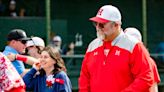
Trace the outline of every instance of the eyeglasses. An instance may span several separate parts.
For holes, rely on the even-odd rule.
[[[97,25],[100,29],[104,28],[104,27],[106,23],[101,23],[93,22],[93,24],[96,28]]]

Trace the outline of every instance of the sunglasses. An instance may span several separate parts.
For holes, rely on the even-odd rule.
[[[26,44],[27,41],[25,40],[16,40],[19,41],[23,44]]]
[[[101,23],[93,22],[93,24],[96,28],[97,25],[100,29],[104,28],[104,27],[106,23]]]

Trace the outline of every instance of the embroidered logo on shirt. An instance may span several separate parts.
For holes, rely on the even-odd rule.
[[[94,54],[94,56],[98,55],[98,52],[94,52],[93,56]]]
[[[47,75],[46,81],[46,85],[48,88],[52,88],[52,87],[55,82],[60,84],[64,84],[64,80],[62,79],[57,78],[53,78],[54,75],[49,75],[48,77]]]
[[[120,55],[120,51],[118,50],[116,50],[115,55],[119,56]]]
[[[104,55],[107,56],[109,52],[109,49],[104,49]]]

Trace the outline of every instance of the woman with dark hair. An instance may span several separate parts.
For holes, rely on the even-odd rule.
[[[62,59],[60,54],[58,50],[51,47],[45,47],[41,53],[40,63],[36,63],[34,64],[32,69],[23,77],[23,79],[26,85],[27,90],[30,89],[30,90],[34,90],[34,92],[72,92],[71,88],[72,88],[70,80],[67,75],[66,72],[66,70],[63,59]],[[36,72],[39,71],[39,73]]]

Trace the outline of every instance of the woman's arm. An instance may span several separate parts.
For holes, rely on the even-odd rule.
[[[65,72],[63,71],[59,72],[58,74],[56,74],[55,78],[58,79],[62,80],[65,82],[63,84],[56,82],[58,84],[57,88],[59,89],[56,89],[60,92],[72,92],[72,85],[69,78]]]
[[[37,71],[35,68],[31,68],[31,70],[24,75],[23,78],[24,81],[26,85],[26,89],[33,89],[34,87],[34,85],[36,81],[35,77],[34,77]]]

